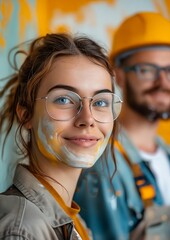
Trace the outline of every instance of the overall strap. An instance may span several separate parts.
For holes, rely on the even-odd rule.
[[[145,208],[150,206],[153,205],[153,200],[156,195],[154,187],[148,182],[147,178],[146,178],[141,170],[140,164],[136,163],[132,163],[129,158],[125,150],[119,141],[115,141],[115,146],[123,156],[131,169],[134,177],[135,183],[141,197]]]

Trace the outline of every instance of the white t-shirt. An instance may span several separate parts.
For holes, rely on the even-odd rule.
[[[140,150],[139,152],[142,158],[147,162],[149,162],[149,166],[155,177],[159,188],[163,198],[165,205],[170,205],[170,163],[167,155],[165,151],[160,147],[159,147],[155,153],[148,153]]]

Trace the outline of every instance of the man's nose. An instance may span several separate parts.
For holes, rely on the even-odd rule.
[[[170,87],[170,80],[168,78],[167,73],[165,69],[160,69],[159,71],[158,78],[159,83],[160,81],[161,86],[166,87],[166,85],[169,89]]]

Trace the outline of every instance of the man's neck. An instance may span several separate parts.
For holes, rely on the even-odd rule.
[[[153,152],[157,149],[156,148],[155,138],[157,134],[158,121],[156,122],[151,122],[149,121],[145,118],[137,113],[126,107],[127,108],[122,109],[122,111],[119,119],[121,124],[125,130],[131,140],[135,146],[141,150],[148,152]]]

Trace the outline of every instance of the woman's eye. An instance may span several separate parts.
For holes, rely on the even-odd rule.
[[[98,100],[94,102],[93,105],[95,107],[108,107],[108,101],[104,100]]]
[[[64,96],[60,96],[62,97],[58,97],[53,100],[53,104],[54,103],[62,105],[70,104],[74,104],[72,100],[68,97]]]

